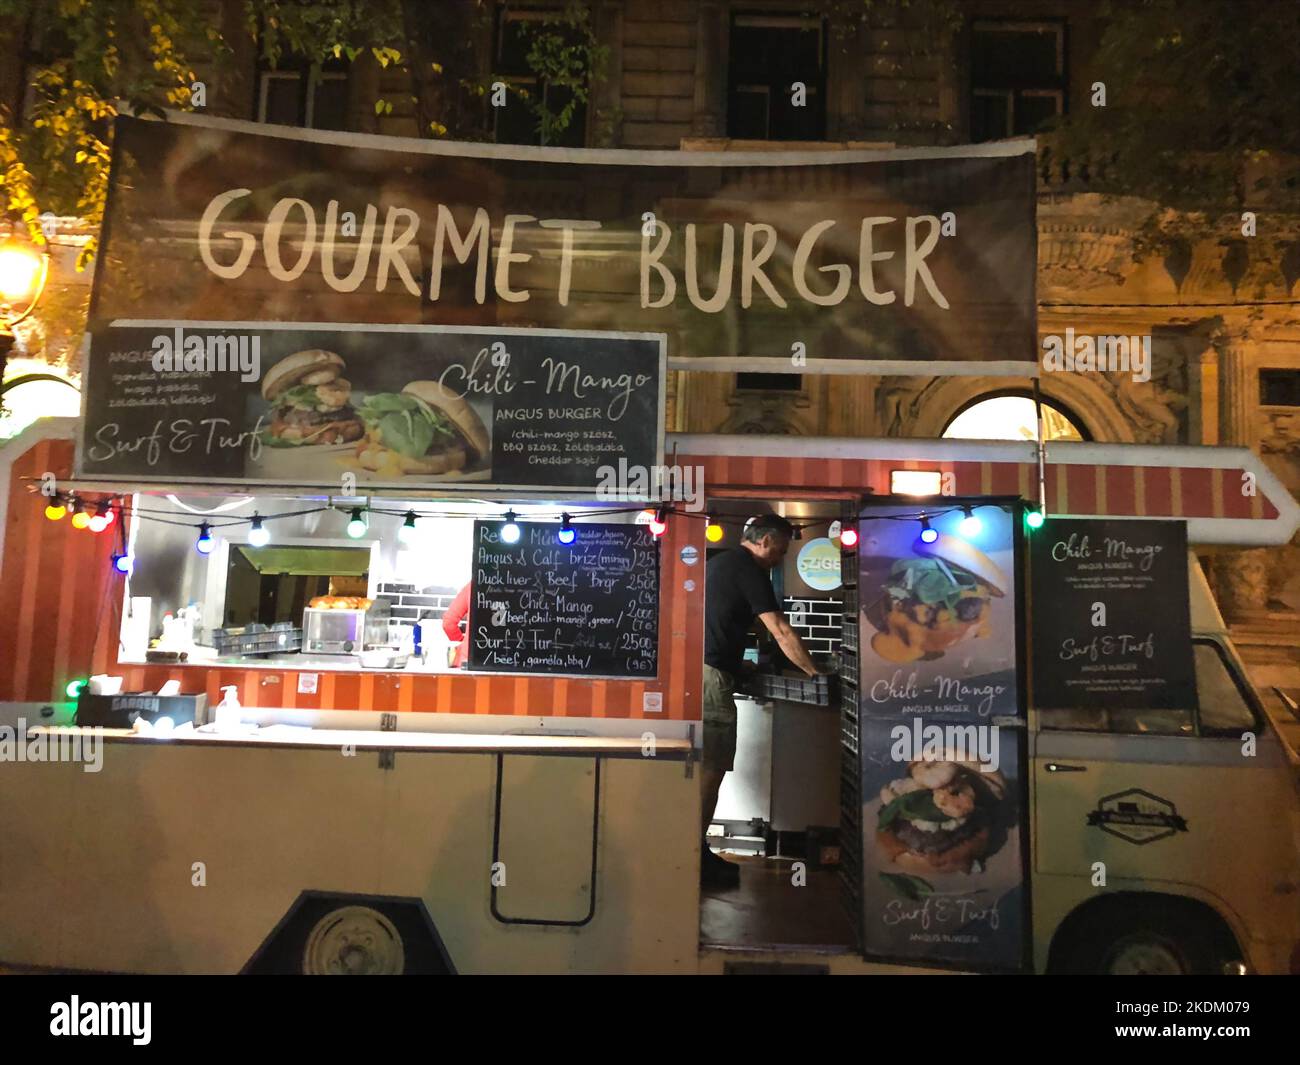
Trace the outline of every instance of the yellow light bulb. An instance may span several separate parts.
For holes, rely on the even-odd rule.
[[[724,535],[724,530],[720,525],[710,522],[706,527],[705,534],[707,541],[715,543],[721,541]]]
[[[24,302],[34,293],[41,267],[41,257],[27,246],[11,240],[0,246],[0,297],[7,302]]]
[[[85,529],[90,523],[90,516],[84,511],[79,511],[73,515],[72,522],[73,527],[79,529]]]
[[[45,515],[49,520],[56,521],[62,519],[66,513],[66,507],[62,505],[49,504],[45,509]]]

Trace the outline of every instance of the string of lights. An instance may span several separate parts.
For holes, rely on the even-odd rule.
[[[248,544],[254,548],[268,545],[272,538],[266,523],[316,514],[339,512],[348,514],[347,535],[355,540],[364,537],[369,529],[369,514],[403,518],[397,534],[400,542],[409,543],[417,533],[417,521],[477,516],[462,510],[375,507],[367,504],[337,503],[331,499],[320,505],[263,515],[257,510],[249,517],[206,515],[198,522],[177,518],[174,512],[155,510],[129,504],[122,495],[109,495],[94,499],[72,492],[60,492],[46,498],[45,517],[56,522],[70,514],[73,527],[99,533],[115,524],[119,535],[119,548],[112,556],[113,567],[123,574],[130,574],[135,560],[128,553],[122,519],[133,518],[196,530],[195,549],[205,556],[217,546],[212,531],[248,526]],[[714,544],[724,539],[726,527],[746,527],[753,519],[690,511],[665,502],[657,506],[605,507],[528,514],[528,520],[557,522],[556,542],[569,547],[579,540],[579,529],[573,522],[586,518],[631,514],[643,515],[649,532],[657,540],[666,533],[670,517],[705,521],[705,539]],[[927,545],[937,541],[939,534],[932,524],[958,511],[963,515],[957,531],[967,539],[979,535],[983,524],[976,511],[990,505],[1004,511],[1011,509],[1004,503],[960,503],[949,506],[919,507],[916,512],[874,515],[871,520],[919,522],[919,540]],[[522,533],[514,509],[507,509],[502,516],[501,540],[508,544],[517,543]],[[858,530],[848,523],[838,532],[842,548],[852,549],[858,545]],[[1040,528],[1045,516],[1040,509],[1028,508],[1024,520],[1029,529]],[[804,530],[823,522],[792,523],[798,540]]]

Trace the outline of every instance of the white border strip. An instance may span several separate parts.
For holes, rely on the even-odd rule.
[[[773,357],[734,356],[716,357],[683,357],[669,357],[668,369],[674,371],[709,372],[747,372],[798,373],[827,375],[844,374],[950,376],[1011,376],[1028,380],[1040,377],[1040,364],[1032,360],[959,361],[955,360],[878,360],[858,358],[813,358],[798,367],[792,367],[789,356]]]
[[[1300,505],[1273,471],[1250,448],[1189,445],[1154,445],[1073,442],[1048,444],[1048,462],[1059,465],[1110,466],[1140,466],[1193,469],[1239,469],[1255,474],[1257,488],[1279,512],[1276,519],[1192,517],[1187,519],[1189,540],[1202,544],[1286,545],[1300,528]],[[665,443],[668,455],[880,460],[927,462],[980,462],[1037,465],[1037,447],[1033,443],[912,439],[806,438],[774,435],[668,434]],[[1086,518],[1097,516],[1066,513],[1053,516]],[[1139,515],[1107,515],[1119,519],[1139,519]]]
[[[705,152],[662,150],[559,148],[432,140],[384,135],[314,130],[165,110],[166,123],[255,135],[270,139],[303,141],[372,150],[396,151],[413,154],[593,165],[719,167],[825,166],[930,159],[967,158],[1004,158],[1037,153],[1035,138],[1018,138],[978,144],[943,147],[909,147],[890,149],[846,149],[841,151]],[[132,116],[121,103],[122,116],[158,121],[146,115]]]
[[[15,436],[0,443],[0,568],[3,564],[5,540],[8,523],[7,517],[13,504],[9,494],[14,463],[40,442],[49,439],[69,439],[76,442],[80,435],[81,418],[55,417],[42,417],[31,423]]]

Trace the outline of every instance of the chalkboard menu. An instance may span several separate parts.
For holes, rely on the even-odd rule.
[[[564,334],[516,329],[266,323],[118,322],[92,333],[78,472],[87,477],[207,481],[216,480],[338,486],[345,476],[359,485],[409,487],[492,485],[535,488],[596,488],[608,474],[655,468],[662,459],[664,339],[648,334]]]
[[[1083,519],[1051,518],[1030,536],[1033,649],[1033,699],[1039,708],[1195,709],[1196,693],[1190,632],[1186,524],[1180,521]]]
[[[556,523],[517,523],[521,533],[516,543],[504,542],[500,521],[475,522],[468,661],[471,670],[647,678],[657,674],[659,562],[658,545],[645,526],[626,524],[578,524],[572,545],[559,543]]]

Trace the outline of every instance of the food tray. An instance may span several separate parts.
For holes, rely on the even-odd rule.
[[[302,630],[289,622],[278,622],[270,626],[255,624],[237,628],[216,629],[211,632],[212,644],[220,655],[252,655],[286,653],[302,650]]]
[[[764,698],[826,706],[831,705],[831,676],[825,674],[810,678],[805,676],[793,677],[759,673],[750,678],[749,687],[754,694]]]

